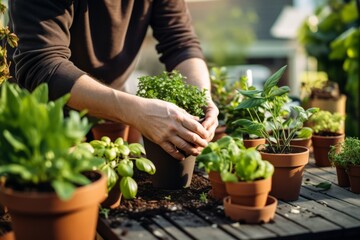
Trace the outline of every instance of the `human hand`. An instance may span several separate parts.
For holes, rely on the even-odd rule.
[[[204,126],[198,122],[198,118],[188,113],[174,104],[160,100],[154,99],[141,99],[142,104],[140,105],[142,109],[138,109],[138,120],[136,120],[135,127],[147,138],[160,146],[173,157],[179,160],[185,159],[185,156],[178,150],[181,150],[187,154],[197,156],[200,152],[202,148],[207,146],[210,131],[204,128]],[[204,119],[212,130],[213,127],[211,117],[214,113],[214,109],[209,112],[210,119]]]
[[[219,111],[217,107],[214,102],[210,100],[208,103],[208,107],[205,110],[205,119],[202,123],[202,124],[207,131],[208,133],[208,137],[205,139],[209,142],[212,140],[215,134],[215,131],[218,125],[218,117]]]

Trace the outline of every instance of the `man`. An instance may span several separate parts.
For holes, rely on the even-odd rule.
[[[199,43],[190,24],[190,18],[186,4],[183,0],[45,0],[11,0],[10,5],[10,14],[13,30],[20,40],[14,58],[17,79],[20,85],[31,90],[44,81],[48,83],[50,99],[55,99],[70,91],[71,97],[67,105],[71,108],[78,110],[87,109],[89,115],[113,121],[127,124],[137,129],[146,137],[159,145],[172,156],[180,160],[184,159],[178,148],[189,154],[197,155],[213,137],[217,122],[218,109],[211,100],[209,76]],[[154,99],[145,99],[121,91],[125,81],[134,69],[138,52],[145,37],[148,27],[152,28],[154,36],[158,42],[156,48],[160,55],[160,61],[165,64],[166,70],[176,69],[186,76],[188,83],[196,85],[200,88],[209,90],[209,103],[204,121],[200,124],[195,118],[173,104]]]

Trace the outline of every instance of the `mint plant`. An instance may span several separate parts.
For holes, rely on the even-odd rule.
[[[66,95],[54,101],[48,101],[48,88],[45,83],[40,85],[31,93],[15,84],[6,82],[1,86],[0,109],[0,175],[5,177],[7,185],[18,190],[55,191],[61,200],[67,200],[71,197],[77,186],[89,184],[91,181],[82,174],[86,171],[93,170],[103,163],[102,159],[94,157],[88,149],[77,145],[81,143],[91,127],[87,118],[83,117],[83,113],[69,111],[69,117],[64,117],[63,108],[70,95]]]
[[[179,107],[187,111],[188,113],[201,118],[204,117],[204,112],[203,108],[207,106],[206,90],[201,90],[195,86],[190,85],[185,82],[186,78],[177,71],[175,70],[171,72],[164,72],[159,75],[155,76],[143,76],[139,78],[138,90],[136,95],[141,97],[148,98],[158,99],[173,103]]]
[[[299,106],[292,106],[288,109],[284,108],[288,102],[288,94],[291,89],[287,86],[277,86],[279,80],[285,71],[286,67],[285,65],[265,81],[263,89],[257,89],[239,90],[239,93],[244,96],[244,98],[236,109],[247,109],[251,119],[240,119],[235,121],[234,123],[239,125],[244,131],[258,136],[262,136],[267,140],[266,151],[272,153],[287,153],[291,152],[290,142],[295,137],[297,132],[303,127],[303,123],[309,119],[311,115],[319,110],[318,108],[310,108],[306,110]],[[256,109],[260,107],[265,110],[265,119],[263,120],[258,113],[258,111],[251,111],[252,109]]]
[[[107,180],[108,192],[114,187],[120,187],[122,194],[125,199],[131,199],[135,198],[137,194],[138,186],[136,182],[133,178],[134,172],[133,168],[134,166],[133,162],[135,161],[135,165],[137,169],[152,175],[155,174],[156,169],[153,163],[148,159],[144,157],[145,153],[144,147],[138,143],[129,144],[121,138],[117,138],[114,142],[111,142],[110,137],[104,136],[99,140],[92,140],[89,144],[95,157],[99,157],[105,160],[105,163],[100,168],[106,175],[108,179]],[[120,186],[114,186],[119,178],[120,178]]]
[[[360,165],[360,140],[356,137],[347,137],[343,140],[345,141],[340,142],[335,145],[331,146],[328,155],[329,159],[332,164],[332,165],[336,165],[341,166],[346,168],[349,165]]]

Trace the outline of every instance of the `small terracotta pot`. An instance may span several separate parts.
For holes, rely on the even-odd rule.
[[[348,173],[347,173],[345,168],[341,166],[335,164],[337,176],[338,184],[341,187],[349,187],[350,185],[350,183]]]
[[[255,148],[259,145],[267,143],[266,142],[265,138],[259,138],[255,139],[243,139],[243,143],[246,149],[247,148]]]
[[[214,199],[222,201],[224,197],[228,196],[225,185],[225,183],[223,182],[219,173],[214,171],[210,171],[209,174],[209,179],[211,183],[212,188],[211,195]]]
[[[355,193],[360,193],[360,165],[351,165],[353,166],[349,166],[348,170],[348,174],[349,178],[351,191]]]
[[[120,185],[119,187],[120,181],[120,179],[118,179],[114,186],[108,193],[106,198],[101,204],[102,207],[107,208],[113,209],[118,207],[119,206],[120,206],[122,194],[120,190]]]
[[[290,141],[290,145],[297,146],[301,146],[306,147],[310,149],[310,148],[312,144],[311,138],[303,139],[305,138],[295,138]]]
[[[64,240],[95,239],[99,207],[100,202],[104,200],[106,192],[106,176],[98,172],[94,172],[98,179],[89,185],[78,187],[70,200],[66,201],[60,200],[55,193],[44,192],[24,192],[14,191],[13,189],[4,187],[0,189],[0,199],[7,207],[12,220],[12,225],[16,240],[26,240],[30,239],[43,240]]]
[[[214,137],[213,138],[211,141],[212,142],[214,142],[218,140],[227,135],[225,131],[226,131],[226,126],[220,126],[216,128]]]
[[[340,142],[344,141],[345,134],[340,134],[336,136],[320,136],[313,134],[312,139],[313,150],[315,162],[316,165],[320,167],[327,167],[331,166],[331,164],[328,157],[328,153],[330,150],[331,146],[338,144]]]
[[[299,146],[291,146],[293,153],[283,154],[267,153],[260,150],[261,155],[263,160],[266,160],[273,164],[275,169],[274,173],[272,177],[272,188],[270,194],[278,199],[281,199],[287,201],[294,201],[298,199],[302,182],[303,176],[304,166],[308,163],[309,157],[309,149],[305,147]]]
[[[185,160],[180,161],[174,158],[170,155],[158,145],[154,143],[148,139],[144,137],[144,145],[146,152],[147,158],[153,162],[156,168],[156,173],[150,176],[152,181],[152,185],[156,188],[172,190],[185,188],[190,186],[192,178],[195,165],[195,161],[196,157],[191,155],[185,158]]]
[[[225,184],[227,193],[231,198],[232,203],[244,206],[259,207],[264,207],[266,203],[269,193],[271,189],[271,178],[270,178],[248,182],[238,182],[234,183],[226,182]]]
[[[107,121],[105,122],[94,125],[91,130],[93,135],[94,139],[99,140],[104,136],[108,136],[111,140],[111,141],[115,141],[116,139],[120,137],[127,141],[128,139],[129,130],[129,126],[121,123]]]
[[[273,219],[275,215],[277,204],[278,203],[277,199],[271,196],[268,196],[265,207],[254,207],[244,206],[232,203],[231,195],[223,199],[225,215],[229,217],[232,221],[242,221],[251,224],[266,223]]]

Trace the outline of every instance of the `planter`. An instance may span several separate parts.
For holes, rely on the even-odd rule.
[[[170,155],[158,145],[154,143],[148,139],[144,137],[144,145],[147,155],[146,153],[147,158],[153,162],[156,168],[156,173],[150,176],[152,181],[152,185],[157,188],[166,189],[180,189],[185,188],[190,186],[193,173],[195,165],[196,156],[189,156],[182,161],[177,160]]]
[[[226,126],[220,126],[216,128],[214,136],[212,140],[210,141],[214,142],[218,140],[227,135],[226,132]]]
[[[219,173],[214,171],[210,171],[209,174],[209,179],[211,183],[212,188],[211,192],[211,196],[215,199],[220,201],[220,200],[222,201],[224,197],[228,196],[225,185],[225,183],[223,182]]]
[[[224,209],[225,215],[229,217],[232,221],[240,221],[245,222],[250,224],[265,223],[269,222],[270,220],[274,218],[278,201],[277,199],[271,196],[268,196],[265,207],[254,207],[244,206],[233,204],[230,196],[224,198]]]
[[[271,189],[271,178],[270,178],[248,182],[238,182],[234,183],[226,182],[225,184],[227,193],[231,198],[231,202],[238,205],[245,206],[256,207],[260,208],[264,207],[268,198],[268,195]]]
[[[360,193],[360,166],[358,165],[353,165],[348,167],[348,173],[350,184],[351,189],[350,190],[355,193]]]
[[[258,145],[265,144],[266,142],[265,138],[258,138],[256,139],[243,139],[243,143],[246,148],[252,148],[252,147],[256,148]]]
[[[91,240],[95,239],[96,233],[96,227],[99,207],[99,203],[105,198],[106,190],[106,176],[97,172],[90,172],[98,178],[91,184],[77,188],[72,198],[67,201],[62,201],[57,197],[55,193],[44,192],[40,193],[36,192],[20,192],[4,187],[0,189],[0,198],[3,204],[7,206],[12,219],[12,224],[16,240],[26,240],[30,239],[43,240],[77,240],[81,239],[86,240]]]
[[[108,136],[111,140],[111,141],[115,141],[116,139],[120,137],[127,141],[129,132],[129,126],[121,123],[107,121],[102,123],[97,124],[91,129],[93,136],[94,139],[99,140],[104,136]]]
[[[260,150],[261,155],[263,160],[266,160],[273,164],[275,169],[274,173],[272,177],[272,188],[270,194],[278,199],[281,199],[287,201],[294,201],[298,199],[302,182],[304,167],[308,163],[309,157],[309,149],[305,147],[297,146],[291,146],[293,152],[286,154],[281,154],[267,153]]]
[[[350,183],[348,173],[347,173],[345,168],[341,166],[337,165],[335,165],[336,169],[338,184],[341,187],[349,187],[350,185]]]
[[[330,150],[331,146],[338,144],[340,142],[344,141],[345,134],[340,134],[336,136],[323,136],[315,135],[315,133],[312,137],[313,152],[314,154],[315,164],[320,167],[327,167],[331,166],[331,164],[328,157],[328,153]]]
[[[108,193],[106,198],[102,203],[101,201],[101,206],[105,208],[109,208],[112,209],[116,208],[120,205],[121,201],[122,194],[120,190],[119,183],[120,185],[120,177],[116,182],[114,186]]]

